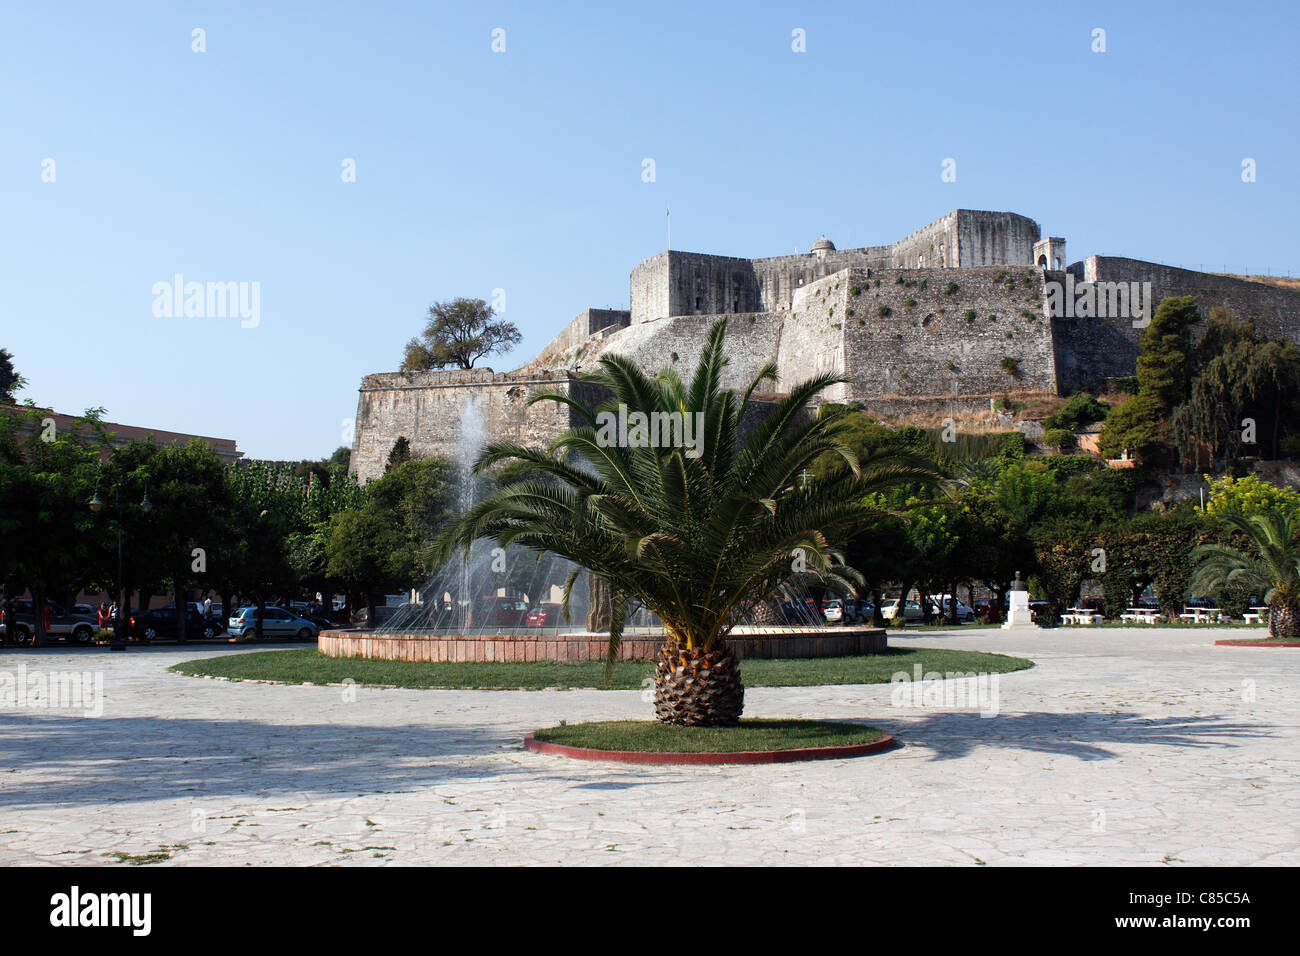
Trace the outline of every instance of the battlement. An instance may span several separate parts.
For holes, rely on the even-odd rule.
[[[667,317],[789,311],[796,289],[848,268],[875,270],[906,268],[960,268],[1033,265],[1034,248],[1042,234],[1038,223],[1019,214],[957,209],[890,245],[840,250],[823,235],[806,254],[750,259],[669,250],[642,261],[630,274],[631,325]]]

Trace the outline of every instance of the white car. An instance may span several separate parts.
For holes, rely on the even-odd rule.
[[[938,617],[947,620],[952,600],[950,595],[936,595],[929,595],[930,602],[938,611]],[[962,623],[972,623],[975,619],[975,613],[973,609],[958,599],[956,603],[956,619]]]
[[[895,620],[899,615],[901,605],[902,612],[901,617],[904,622],[909,621],[921,620],[924,616],[923,610],[918,602],[914,601],[903,602],[902,599],[894,599],[883,604],[881,611],[882,617],[887,620]]]
[[[852,612],[846,610],[843,600],[838,598],[833,598],[822,601],[822,612],[827,623],[852,622]]]

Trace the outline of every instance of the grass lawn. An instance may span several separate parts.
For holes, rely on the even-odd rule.
[[[544,662],[522,663],[425,663],[329,657],[312,648],[297,649],[238,653],[183,662],[169,668],[179,674],[289,683],[337,684],[349,679],[357,684],[410,688],[536,690],[551,688],[640,689],[655,670],[651,662],[618,662],[607,685],[604,680],[605,664],[598,661],[571,663]],[[883,654],[832,658],[786,659],[755,659],[742,661],[741,672],[747,687],[887,683],[895,672],[904,671],[910,677],[918,664],[924,673],[1005,673],[1034,666],[1030,660],[989,653],[929,648],[891,648]]]
[[[570,746],[606,750],[672,753],[695,753],[779,750],[853,745],[875,742],[885,735],[883,731],[860,724],[825,721],[775,719],[743,719],[738,726],[725,728],[679,727],[655,721],[624,721],[590,722],[552,727],[534,732],[536,740]]]

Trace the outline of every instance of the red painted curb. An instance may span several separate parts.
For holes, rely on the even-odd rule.
[[[532,751],[583,760],[605,761],[644,765],[679,765],[764,764],[858,757],[881,752],[895,747],[896,743],[892,735],[886,735],[879,740],[865,744],[813,748],[761,751],[675,753],[606,750],[576,747],[536,740],[530,732],[524,739],[525,748]]]
[[[1300,642],[1279,642],[1263,643],[1240,640],[1218,640],[1213,643],[1222,646],[1263,647],[1300,647]]]

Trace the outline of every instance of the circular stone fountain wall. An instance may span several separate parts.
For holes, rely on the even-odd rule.
[[[392,633],[373,631],[324,631],[319,634],[318,650],[331,657],[356,657],[423,662],[500,662],[605,660],[608,648],[608,636],[585,632],[566,634],[473,634],[449,632]],[[885,652],[887,646],[885,629],[869,627],[802,627],[789,629],[742,627],[733,631],[728,643],[740,658],[803,658],[847,656]],[[666,641],[661,634],[625,634],[618,654],[620,660],[653,660]]]

